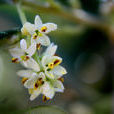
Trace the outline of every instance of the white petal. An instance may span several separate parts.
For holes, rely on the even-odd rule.
[[[30,34],[31,36],[33,34],[35,30],[35,26],[32,24],[28,22],[26,22],[23,26],[21,30],[22,33],[26,35]]]
[[[42,88],[43,90],[43,92],[42,92],[45,96],[50,98],[51,100],[54,96],[55,92],[53,86],[52,88],[49,82],[45,82]]]
[[[44,55],[48,55],[53,56],[55,53],[57,49],[57,45],[54,45],[52,42],[45,52]]]
[[[56,77],[54,75],[53,72],[45,70],[45,73],[48,78],[53,79]]]
[[[44,80],[45,79],[45,75],[42,71],[41,73],[40,71],[39,76],[40,77]]]
[[[32,43],[31,46],[25,51],[30,55],[28,56],[32,56],[36,51],[36,43]]]
[[[57,25],[53,23],[46,23],[45,25],[44,23],[42,27],[47,27],[47,30],[44,32],[42,33],[48,33],[57,29]]]
[[[9,49],[9,51],[14,58],[20,58],[20,56],[24,55],[24,51],[19,48],[11,48],[13,49]]]
[[[57,79],[61,77],[62,76],[67,73],[66,69],[63,67],[59,65],[55,67],[52,71],[53,73],[56,77],[55,78]]]
[[[37,72],[40,71],[40,68],[37,62],[32,58],[28,59],[30,60],[24,61],[23,62],[24,66],[28,68],[30,68]]]
[[[18,74],[19,76],[29,78],[37,74],[31,70],[21,70],[17,72],[17,76]]]
[[[53,56],[45,55],[47,56],[43,56],[42,61],[41,61],[44,68],[45,66],[45,65],[54,61],[55,60],[63,61],[62,60],[62,58],[57,56]]]
[[[63,92],[64,91],[64,87],[62,83],[62,82],[57,80],[57,81],[54,82],[54,90],[57,92]]]
[[[32,77],[24,83],[24,87],[29,88],[34,88],[34,85],[38,78],[38,75],[35,75]]]
[[[22,50],[26,50],[27,49],[27,45],[26,40],[22,39],[20,42],[20,46]]]
[[[46,46],[50,45],[50,40],[48,36],[43,34],[41,35],[43,36],[39,36],[36,41],[36,43],[40,43],[41,45]]]
[[[31,102],[33,100],[41,94],[41,89],[38,88],[37,90],[33,90],[35,91],[31,94],[30,98]]]
[[[36,15],[35,20],[34,24],[35,22],[35,27],[39,29],[41,28],[42,24],[42,20],[41,20],[39,15],[37,15]]]

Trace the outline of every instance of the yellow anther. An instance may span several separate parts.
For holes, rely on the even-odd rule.
[[[44,26],[41,28],[41,32],[46,32],[47,28],[48,27]]]
[[[36,33],[33,34],[33,39],[37,39],[38,34]]]
[[[50,69],[53,69],[54,65],[53,63],[49,63],[48,66]]]
[[[64,82],[64,78],[59,77],[61,78],[57,79],[63,83]]]
[[[24,84],[28,79],[29,78],[22,78],[22,84]]]
[[[24,61],[27,61],[29,58],[29,56],[24,55],[22,57],[21,55],[21,59]]]
[[[40,86],[44,84],[44,82],[42,78],[39,78],[35,84],[34,85],[34,89],[36,89]]]
[[[43,95],[43,101],[45,102],[50,99],[50,98]]]
[[[12,62],[15,63],[19,63],[18,58],[12,58]]]
[[[36,44],[36,48],[39,50],[41,46],[40,42],[39,44]]]
[[[58,59],[57,59],[53,62],[54,66],[60,65],[59,64],[63,61],[61,61]]]

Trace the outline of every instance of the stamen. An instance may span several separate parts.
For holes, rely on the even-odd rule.
[[[18,58],[12,58],[12,62],[15,63],[19,63]]]
[[[37,44],[36,43],[36,48],[39,50],[41,46],[41,43]]]
[[[37,39],[38,34],[36,33],[33,34],[33,39]]]
[[[48,66],[50,69],[53,69],[54,66],[53,63],[49,63]]]
[[[29,58],[29,56],[24,55],[22,57],[21,55],[21,59],[24,61],[27,61]]]
[[[45,96],[43,96],[43,101],[45,102],[50,99],[51,98],[49,98]]]
[[[39,86],[44,84],[44,82],[42,78],[39,78],[35,84],[34,85],[34,89],[37,89]]]
[[[24,84],[28,79],[29,78],[22,78],[22,84]]]
[[[61,78],[57,79],[63,83],[64,82],[64,78],[59,77]]]
[[[39,86],[38,83],[35,83],[34,87],[35,87],[36,90]]]
[[[41,32],[46,32],[47,28],[48,27],[44,26],[41,28]]]
[[[54,61],[54,65],[57,65],[61,63],[61,61],[57,59],[57,60]]]

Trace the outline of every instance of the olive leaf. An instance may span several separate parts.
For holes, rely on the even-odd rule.
[[[16,34],[21,31],[20,30],[19,28],[15,28],[15,29],[4,31],[0,32],[0,40],[3,40],[8,38],[14,34]]]

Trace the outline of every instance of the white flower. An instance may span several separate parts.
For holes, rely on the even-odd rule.
[[[21,30],[24,35],[31,35],[32,36],[31,41],[32,42],[36,42],[36,44],[40,44],[46,46],[50,45],[50,41],[48,36],[46,34],[57,29],[57,25],[53,23],[47,23],[43,24],[39,16],[37,15],[36,15],[34,24],[32,24],[28,22],[27,22],[24,24],[22,29]]]
[[[12,56],[13,56],[12,61],[13,62],[21,62],[26,68],[30,68],[36,71],[39,71],[40,70],[39,66],[36,61],[32,58],[32,54],[33,56],[36,51],[36,45],[34,43],[32,44],[31,45],[28,49],[27,46],[26,40],[22,39],[20,42],[20,47],[21,48],[17,47],[10,49],[9,50]]]
[[[52,43],[47,49],[45,53],[44,53],[41,61],[42,63],[42,65],[45,71],[46,76],[49,78],[54,79],[58,78],[67,73],[66,70],[66,69],[59,65],[62,61],[62,58],[61,58],[57,56],[55,56],[55,51],[56,53],[57,46]]]
[[[23,77],[22,82],[23,83],[25,87],[29,89],[29,93],[31,94],[30,99],[31,100],[33,100],[41,94],[42,94],[46,97],[44,97],[44,101],[50,99],[52,99],[54,96],[56,91],[57,92],[62,92],[64,91],[64,87],[61,81],[57,80],[50,80],[52,81],[47,80],[47,79],[44,73],[42,72],[38,73],[34,72],[31,70],[20,70],[22,71],[18,71],[17,74],[22,77]]]

